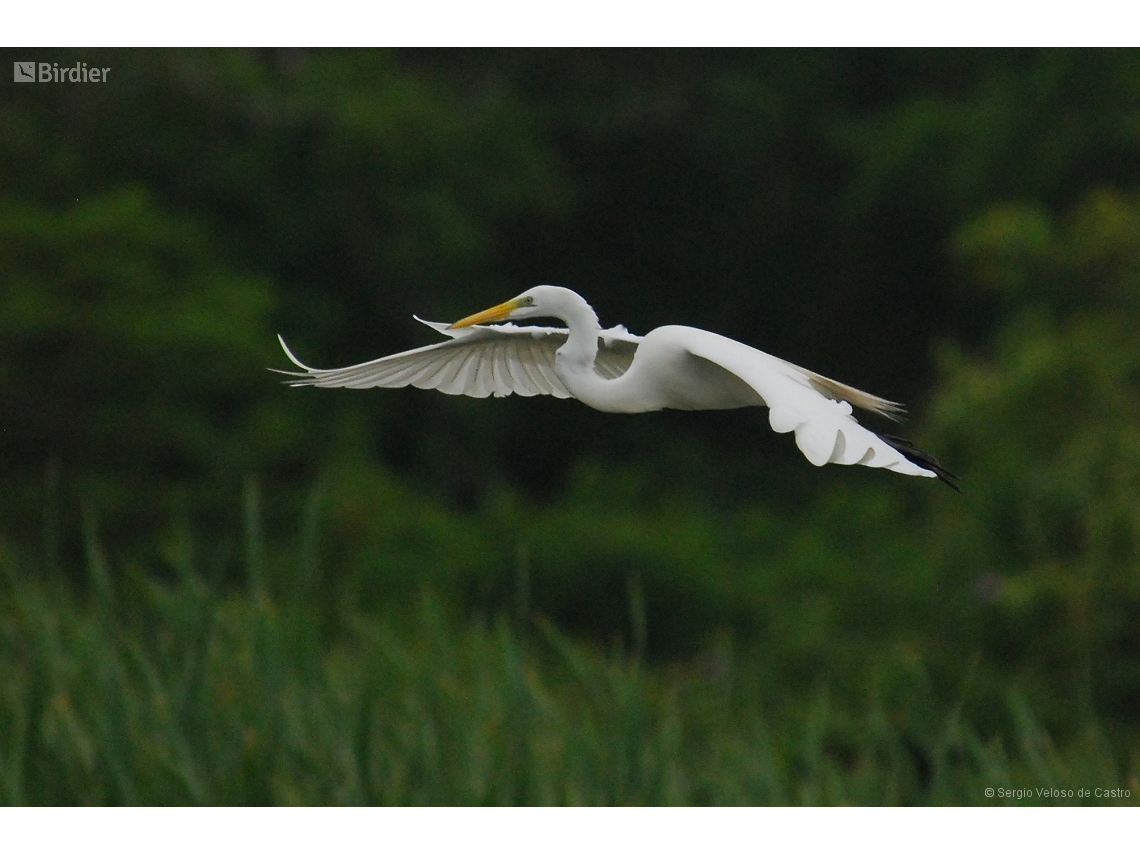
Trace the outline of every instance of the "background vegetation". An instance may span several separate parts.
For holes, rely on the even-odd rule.
[[[3,85],[0,104],[0,800],[31,804],[640,804],[1140,804],[1140,54],[1127,51],[281,51],[44,51],[6,58],[111,67],[107,84]],[[569,285],[637,333],[670,321],[710,328],[912,406],[908,434],[960,475],[966,494],[860,467],[813,469],[758,411],[606,417],[567,400],[459,400],[416,390],[359,393],[284,389],[263,369],[284,364],[273,334],[282,331],[305,361],[331,367],[430,342],[412,316],[451,320],[543,281]],[[985,787],[1027,791],[988,799]]]

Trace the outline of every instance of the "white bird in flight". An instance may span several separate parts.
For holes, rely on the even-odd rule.
[[[665,409],[704,410],[768,406],[770,427],[779,434],[794,431],[796,444],[811,464],[859,464],[916,476],[938,478],[957,490],[953,475],[930,456],[899,437],[872,432],[852,417],[852,405],[898,421],[903,406],[842,384],[721,335],[686,326],[668,325],[637,337],[621,326],[603,330],[594,311],[582,296],[564,287],[539,285],[510,300],[450,324],[420,321],[447,336],[448,340],[344,368],[319,370],[301,363],[278,335],[286,355],[301,371],[277,371],[289,375],[288,385],[355,388],[412,386],[475,397],[548,394],[561,398],[573,398],[604,412],[633,413]],[[567,328],[515,325],[501,321],[546,316],[563,321]]]

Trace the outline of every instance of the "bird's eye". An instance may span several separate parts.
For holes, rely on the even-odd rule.
[[[534,303],[534,298],[528,296],[525,301],[527,305],[533,305]]]

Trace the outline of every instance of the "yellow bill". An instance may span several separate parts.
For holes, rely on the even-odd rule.
[[[505,319],[521,305],[518,299],[513,299],[503,303],[459,320],[451,324],[448,328],[453,329],[462,328],[480,324],[494,323]]]

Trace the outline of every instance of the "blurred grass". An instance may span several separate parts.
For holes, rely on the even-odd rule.
[[[1013,688],[1002,699],[1003,728],[980,729],[963,714],[978,662],[972,663],[949,701],[915,678],[900,695],[881,679],[852,692],[820,680],[797,693],[771,680],[771,648],[734,642],[731,633],[714,634],[707,648],[690,656],[645,657],[649,582],[629,582],[629,641],[608,644],[573,638],[533,608],[524,585],[509,605],[480,617],[450,611],[432,587],[368,610],[346,602],[330,610],[308,594],[316,549],[311,543],[282,559],[266,546],[257,487],[249,481],[243,498],[245,587],[224,583],[225,550],[205,550],[184,521],[164,548],[164,567],[114,566],[101,547],[95,510],[84,509],[86,589],[79,591],[8,548],[1,550],[0,630],[0,798],[6,804],[458,804],[651,804],[1140,804],[1135,740],[1115,738],[1090,715],[1059,742],[1038,723],[1027,699]],[[1126,801],[1039,795],[1036,788],[1067,789],[1129,787]],[[1028,790],[1024,799],[986,799],[985,787]],[[314,498],[303,524],[303,540],[318,536]],[[521,580],[539,558],[516,557],[512,572]]]

